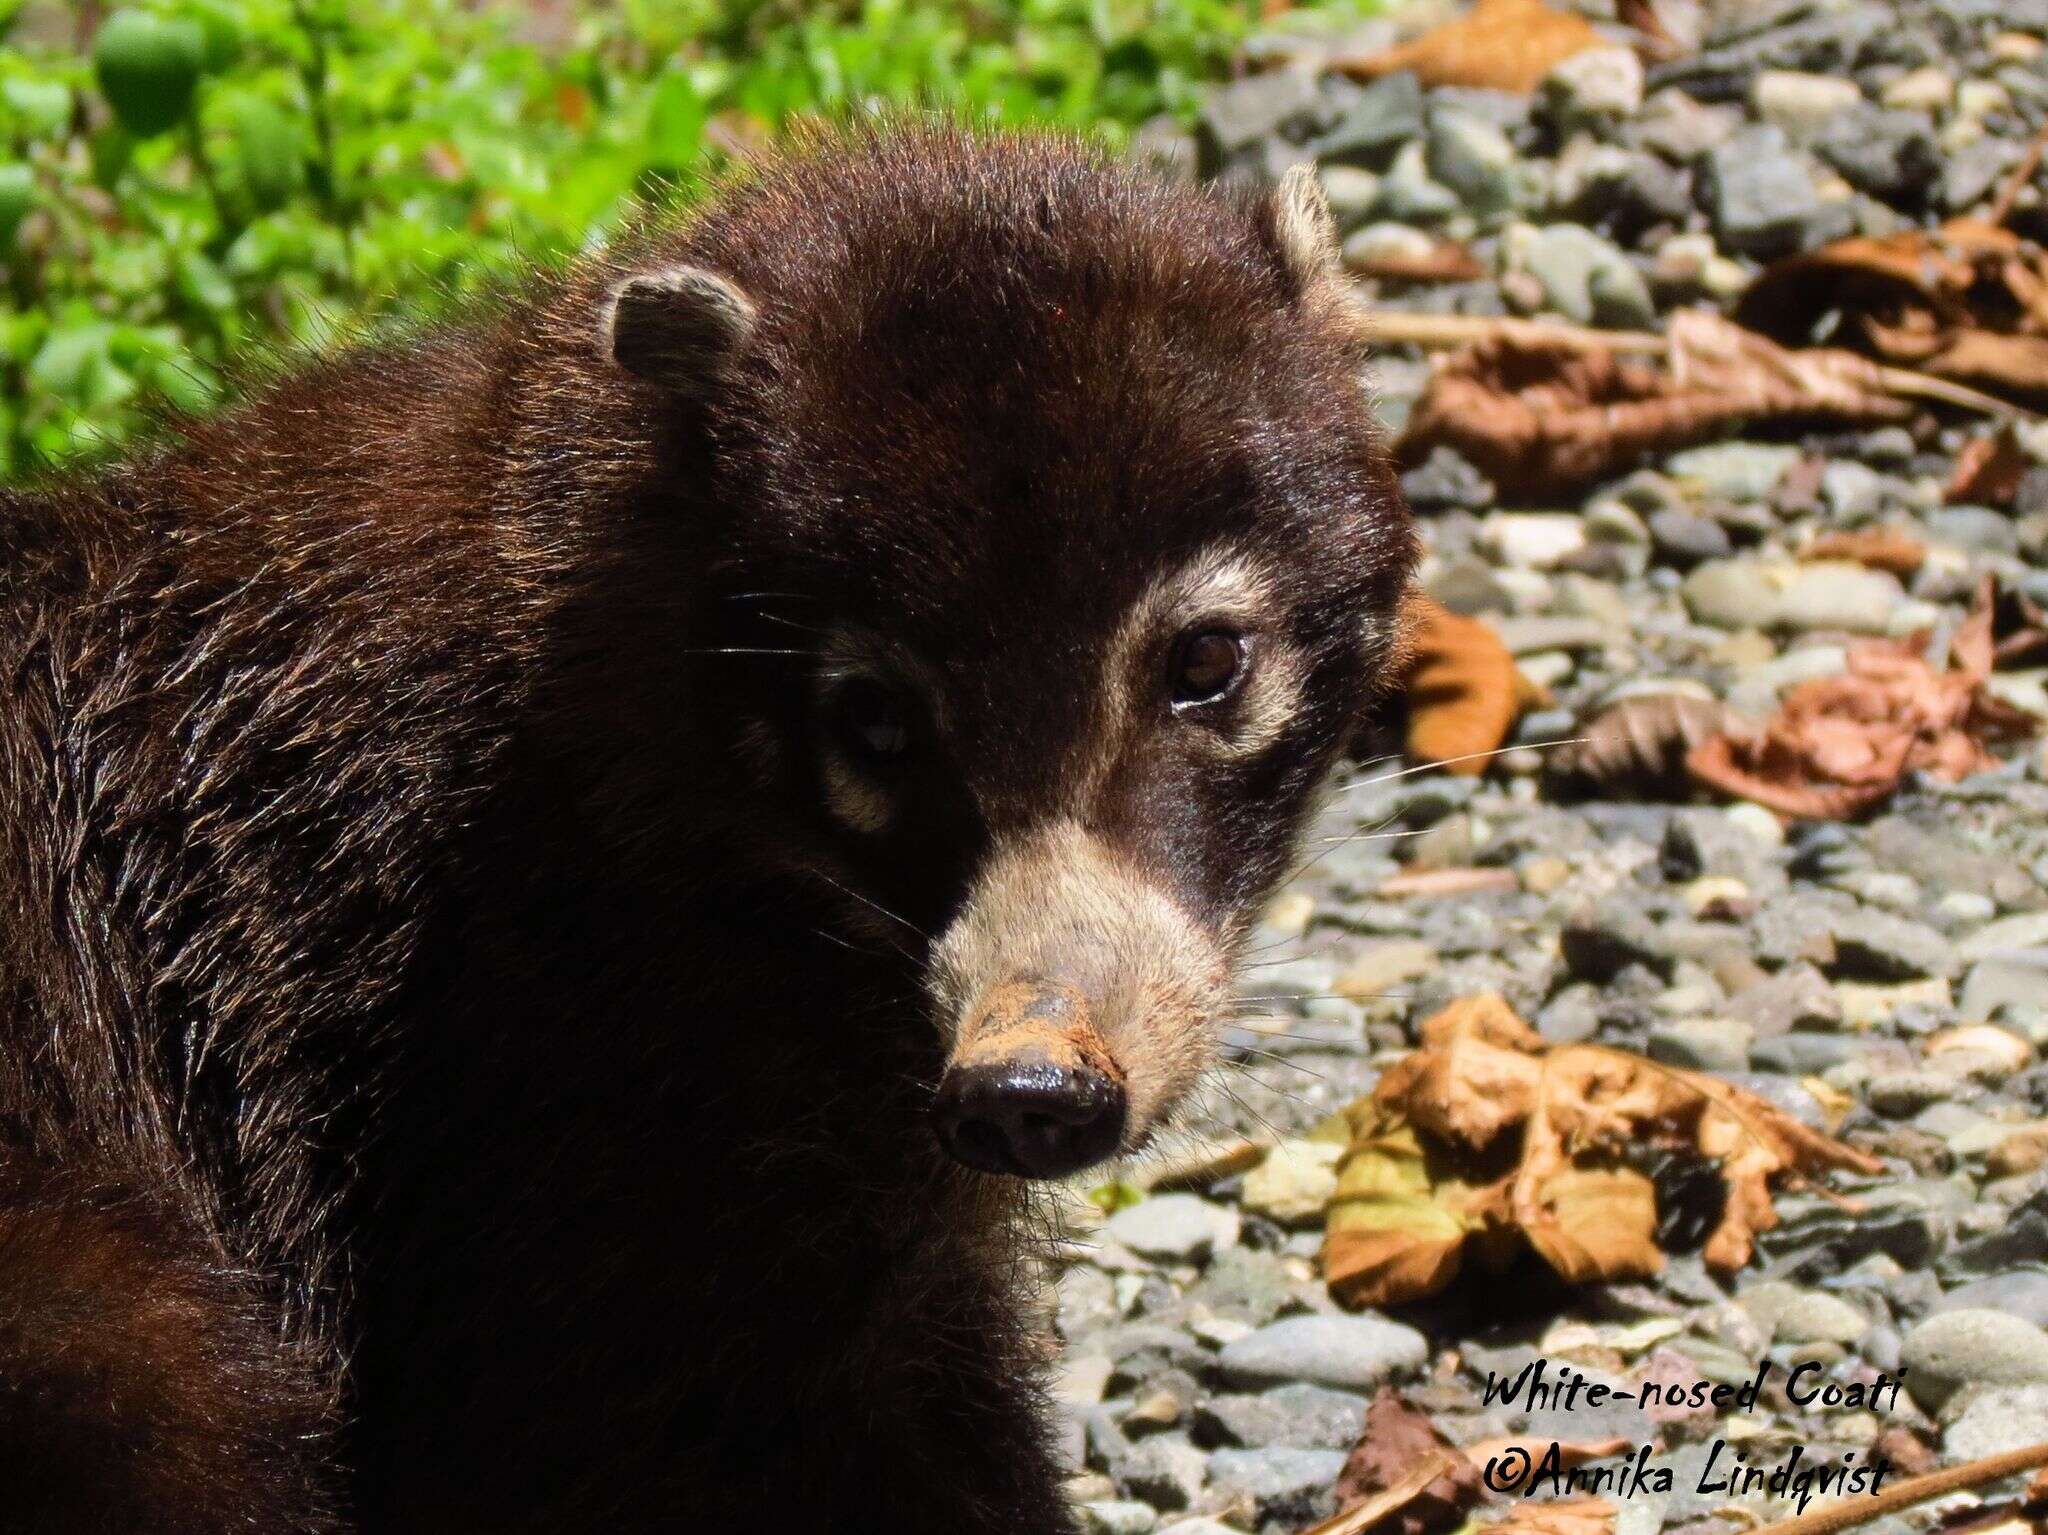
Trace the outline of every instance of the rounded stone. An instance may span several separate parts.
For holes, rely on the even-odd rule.
[[[1144,1257],[1161,1262],[1204,1262],[1217,1250],[1236,1244],[1241,1220],[1236,1208],[1213,1203],[1193,1194],[1169,1193],[1151,1196],[1109,1218],[1102,1231],[1107,1238]]]
[[[1393,1376],[1421,1368],[1428,1356],[1428,1343],[1418,1330],[1375,1315],[1323,1315],[1291,1317],[1271,1324],[1225,1347],[1217,1359],[1223,1376],[1234,1384],[1260,1386],[1299,1381],[1345,1390],[1369,1390]]]
[[[1909,1367],[1908,1390],[1923,1407],[1937,1411],[1964,1386],[2015,1386],[2048,1384],[2048,1332],[2021,1317],[1994,1310],[1965,1308],[1939,1313],[1919,1323],[1906,1334],[1901,1351],[1902,1362]]]

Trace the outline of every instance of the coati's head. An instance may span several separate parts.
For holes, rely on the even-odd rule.
[[[620,257],[599,307],[598,349],[671,457],[666,483],[710,518],[715,572],[691,646],[759,663],[700,668],[723,751],[749,781],[750,832],[766,858],[817,882],[870,944],[902,949],[916,964],[946,1060],[934,1103],[939,1136],[970,1167],[1031,1176],[1059,1176],[1143,1143],[1207,1065],[1213,1028],[1230,1005],[1233,962],[1263,898],[1289,871],[1312,798],[1388,672],[1414,551],[1409,522],[1372,431],[1321,194],[1305,172],[1261,198],[1169,188],[1066,143],[917,130],[814,151],[756,174],[682,233]]]

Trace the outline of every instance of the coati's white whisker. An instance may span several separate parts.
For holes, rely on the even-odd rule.
[[[719,647],[675,651],[670,654],[697,656],[726,655],[794,657],[810,657],[814,652],[799,648],[783,649],[756,647]]]
[[[924,943],[928,945],[934,940],[913,923],[818,869],[808,870],[821,880],[881,915],[900,924],[918,937]]]
[[[1235,1050],[1242,1054],[1259,1056],[1283,1068],[1297,1071],[1325,1082],[1330,1080],[1327,1074],[1316,1071],[1275,1052],[1247,1046],[1236,1046]]]
[[[1255,1120],[1278,1141],[1286,1138],[1275,1125],[1237,1095],[1219,1076],[1214,1083],[1231,1101],[1239,1110]]]
[[[1586,738],[1563,738],[1549,741],[1513,744],[1486,751],[1462,754],[1430,763],[1419,764],[1394,772],[1356,780],[1339,787],[1335,792],[1344,793],[1358,787],[1388,782],[1465,762],[1488,759],[1522,751],[1544,751],[1583,743]]]
[[[1283,883],[1292,883],[1313,868],[1341,846],[1349,842],[1380,835],[1395,817],[1389,816],[1367,829],[1338,840],[1309,859],[1285,876]]]
[[[806,633],[818,635],[827,635],[833,631],[813,625],[804,624],[789,618],[763,610],[755,615],[761,619]]]

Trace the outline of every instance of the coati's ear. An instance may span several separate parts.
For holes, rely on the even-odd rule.
[[[1261,209],[1263,228],[1296,293],[1306,295],[1335,275],[1338,253],[1335,222],[1312,165],[1298,164],[1288,170]]]
[[[598,346],[601,354],[629,372],[689,399],[704,398],[722,381],[733,359],[753,331],[759,313],[751,300],[733,282],[700,266],[675,265],[629,275],[611,288],[599,317]]]

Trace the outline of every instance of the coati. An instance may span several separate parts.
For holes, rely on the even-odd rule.
[[[1391,664],[1413,535],[1371,426],[1324,204],[1306,173],[1261,196],[1165,186],[1065,140],[903,124],[833,133],[746,170],[691,217],[654,224],[445,326],[310,365],[104,472],[0,496],[0,1524],[36,1532],[801,1530],[1033,1534],[1068,1528],[1012,1290],[1023,1190],[1143,1145],[1199,1073],[1256,903],[1288,870],[1310,802]]]

